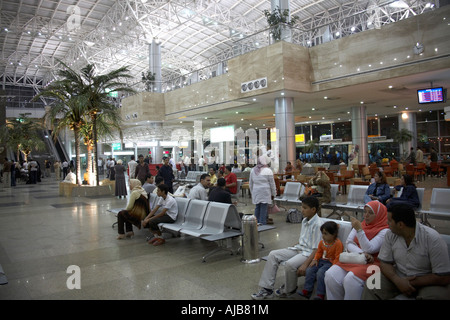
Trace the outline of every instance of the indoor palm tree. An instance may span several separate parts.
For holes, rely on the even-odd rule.
[[[81,70],[81,74],[77,84],[80,88],[80,92],[86,99],[87,103],[88,113],[91,119],[93,132],[93,143],[94,163],[97,164],[98,160],[97,149],[98,134],[97,125],[97,120],[100,114],[110,114],[113,116],[108,119],[114,121],[113,127],[118,128],[122,119],[118,116],[117,107],[112,103],[110,95],[111,92],[135,92],[133,89],[127,86],[123,79],[132,78],[127,67],[122,67],[103,75],[96,75],[94,65],[89,64]],[[97,165],[94,165],[94,177],[95,175],[94,185],[97,185],[98,179]],[[79,78],[74,77],[74,81]]]
[[[405,146],[407,142],[411,141],[413,137],[413,133],[409,130],[405,128],[403,128],[399,130],[393,130],[392,135],[393,141],[401,145],[403,152],[402,159],[406,158],[407,154],[407,151]]]
[[[46,146],[36,133],[38,130],[42,130],[43,126],[41,122],[30,119],[24,114],[20,114],[18,119],[7,119],[6,126],[2,127],[2,133],[0,134],[2,143],[16,152],[18,161],[20,158],[20,152],[22,152],[26,161],[32,150],[43,150]]]
[[[54,103],[48,108],[44,117],[49,121],[52,127],[52,134],[55,138],[63,129],[68,128],[74,132],[76,159],[76,172],[77,184],[81,184],[80,140],[80,131],[85,122],[84,118],[87,112],[86,106],[86,102],[83,96],[78,95],[77,88],[73,86],[71,82],[66,79],[62,79],[54,82],[34,98],[35,100],[41,96],[55,98]]]
[[[99,134],[99,136],[105,137],[113,137],[116,130],[121,134],[120,123],[121,116],[120,115],[119,109],[115,108],[109,112],[104,112],[97,115],[96,121],[97,131]],[[94,183],[94,179],[95,175],[91,176],[96,173],[95,169],[96,165],[92,158],[92,154],[94,149],[95,143],[93,132],[93,123],[91,118],[87,116],[86,120],[81,127],[80,131],[87,149],[87,164],[89,179],[89,183]]]

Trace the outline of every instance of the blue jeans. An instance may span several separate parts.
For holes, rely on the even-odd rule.
[[[324,279],[325,275],[325,272],[333,265],[329,260],[319,259],[317,266],[309,267],[307,268],[305,277],[304,290],[311,292],[313,291],[314,287],[315,280],[317,279],[317,288],[316,292],[318,296],[320,294],[325,295],[326,292]]]
[[[259,203],[257,204],[256,204],[254,213],[257,219],[257,222],[263,224],[263,225],[267,224],[268,208],[268,204],[266,203]]]

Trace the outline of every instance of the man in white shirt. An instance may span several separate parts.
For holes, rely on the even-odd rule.
[[[191,160],[191,159],[187,154],[184,159],[185,173],[187,174],[190,168]]]
[[[367,283],[363,293],[362,299],[392,299],[401,294],[411,298],[422,300],[450,300],[450,263],[446,243],[437,231],[416,221],[414,208],[406,204],[395,204],[388,207],[388,220],[389,230],[386,234],[378,255],[381,273],[378,287],[368,288]]]
[[[68,169],[69,165],[67,161],[65,160],[62,164],[63,176],[63,181],[68,173]]]
[[[203,167],[205,162],[205,160],[202,155],[201,157],[198,161],[199,169],[199,171],[203,171]]]
[[[161,184],[157,186],[157,194],[159,198],[155,207],[143,221],[141,226],[146,227],[147,223],[150,230],[155,237],[148,242],[156,247],[165,243],[165,240],[162,236],[162,234],[158,226],[159,223],[175,223],[178,213],[178,209],[176,200],[172,196],[168,194],[169,190],[168,186]],[[157,211],[161,208],[163,209],[159,212]]]
[[[129,179],[135,179],[135,170],[138,164],[135,160],[135,156],[133,155],[130,157],[131,159],[128,163]]]
[[[150,174],[149,173],[146,177],[146,180],[143,186],[142,186],[145,191],[149,194],[153,192],[156,188],[156,185],[154,183],[154,177]]]
[[[422,151],[420,147],[417,147],[416,156],[416,162],[419,163],[423,163],[424,161],[423,151]]]
[[[108,158],[106,162],[106,178],[109,178],[110,176],[110,170],[111,162],[111,158]]]
[[[322,222],[317,213],[319,209],[319,200],[315,197],[307,197],[302,202],[302,213],[305,218],[303,219],[299,239],[299,243],[294,246],[285,249],[273,250],[270,252],[259,282],[260,291],[251,295],[252,299],[256,300],[269,299],[273,297],[273,293],[280,297],[287,297],[291,296],[296,292],[297,286],[298,276],[305,276],[307,268],[313,259],[322,236],[320,229]],[[274,292],[274,288],[277,271],[282,262],[285,262],[285,284]]]
[[[189,191],[188,198],[191,199],[203,200],[207,201],[208,199],[207,188],[209,188],[211,184],[211,177],[207,174],[202,174],[200,178],[200,182]]]
[[[30,180],[31,184],[35,184],[37,183],[38,173],[38,163],[33,159],[31,159],[31,160],[28,167],[30,172]]]
[[[177,171],[176,163],[173,157],[169,158],[169,163],[172,167],[173,170]]]

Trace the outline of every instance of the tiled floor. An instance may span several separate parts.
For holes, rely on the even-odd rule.
[[[258,290],[258,281],[264,266],[264,261],[254,264],[242,264],[239,255],[232,255],[224,251],[211,256],[206,262],[202,262],[203,255],[214,249],[216,244],[189,237],[169,238],[164,246],[154,247],[144,241],[149,234],[148,230],[135,230],[135,238],[117,241],[117,228],[111,228],[116,219],[108,209],[125,207],[127,200],[110,197],[85,197],[67,198],[58,196],[58,185],[55,180],[47,178],[37,185],[20,184],[14,188],[0,189],[0,262],[9,283],[0,286],[0,300],[17,299],[132,299],[223,300],[250,299],[250,294]],[[266,247],[260,250],[260,257],[267,255],[270,250],[297,244],[300,225],[285,223],[285,212],[272,215],[277,229],[260,233],[260,240]],[[425,182],[420,182],[419,186],[426,188],[424,207],[428,209],[432,187],[446,187],[446,179],[428,178]],[[72,274],[66,270],[73,265],[80,267],[80,289],[69,289],[67,283]],[[238,207],[240,212],[252,212],[254,207],[247,195]],[[439,232],[450,234],[450,222],[432,221]],[[281,284],[284,272],[278,272],[277,285]],[[341,195],[337,200],[342,200],[346,197]]]

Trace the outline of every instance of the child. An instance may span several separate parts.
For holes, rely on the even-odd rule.
[[[325,294],[325,285],[324,281],[325,273],[331,266],[339,261],[339,256],[343,249],[343,243],[337,238],[339,226],[334,221],[327,221],[319,228],[322,233],[322,239],[319,244],[318,248],[313,260],[306,271],[304,290],[297,292],[302,296],[309,299],[313,290],[315,281],[317,278],[317,297],[313,298],[316,300],[324,300]]]
[[[291,297],[297,290],[297,284],[298,276],[305,276],[307,268],[313,259],[317,250],[321,237],[320,227],[322,223],[317,214],[319,207],[319,200],[314,197],[307,197],[302,202],[302,213],[304,217],[300,232],[299,243],[292,247],[271,251],[269,255],[259,282],[260,291],[251,295],[252,299],[257,300],[268,299],[272,298],[274,293],[281,298]],[[284,267],[285,277],[285,283],[281,288],[274,290],[275,280],[278,268],[282,262],[286,262]]]

